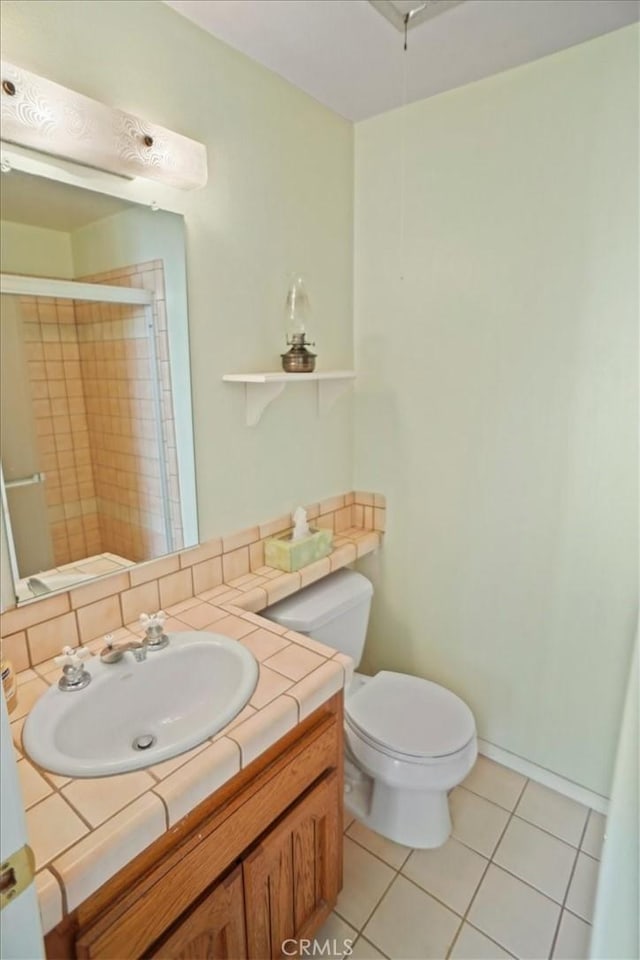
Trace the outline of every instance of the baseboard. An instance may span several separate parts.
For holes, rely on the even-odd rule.
[[[535,781],[603,814],[607,815],[609,802],[607,798],[511,752],[479,738],[478,743],[479,753]]]

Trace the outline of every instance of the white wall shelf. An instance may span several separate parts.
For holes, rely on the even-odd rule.
[[[318,413],[323,414],[347,388],[351,380],[355,379],[355,370],[304,373],[267,372],[261,373],[229,374],[222,376],[225,382],[245,384],[245,392],[246,426],[255,426],[259,421],[266,407],[282,393],[287,385],[313,381],[317,388]]]

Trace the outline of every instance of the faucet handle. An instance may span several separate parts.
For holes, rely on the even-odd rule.
[[[85,648],[80,646],[75,650],[69,646],[63,647],[61,655],[54,658],[55,664],[62,667],[69,666],[75,669],[82,667],[82,660],[90,656],[90,652]]]
[[[82,661],[90,655],[90,651],[80,645],[74,652],[73,647],[65,646],[60,656],[54,658],[54,662],[63,668],[63,675],[58,682],[58,688],[62,691],[74,691],[84,689],[91,681],[91,675],[84,667]]]
[[[150,649],[159,650],[167,646],[169,642],[169,638],[164,632],[163,627],[166,617],[165,611],[159,610],[158,612],[150,616],[145,613],[141,614],[139,620],[140,624],[145,630],[145,637],[144,642]]]
[[[150,615],[143,613],[140,615],[139,620],[141,626],[147,630],[155,628],[162,628],[166,619],[166,615],[163,610],[159,610],[157,613]]]

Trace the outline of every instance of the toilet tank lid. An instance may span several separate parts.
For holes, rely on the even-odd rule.
[[[344,569],[332,574],[262,611],[261,615],[293,630],[304,633],[311,633],[341,614],[365,601],[369,601],[374,589],[368,579],[355,571]]]

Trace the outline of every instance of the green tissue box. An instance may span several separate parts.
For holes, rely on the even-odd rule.
[[[311,530],[309,534],[297,540],[292,540],[290,534],[265,540],[265,565],[289,572],[294,572],[313,562],[328,556],[332,549],[333,533],[327,529]]]

